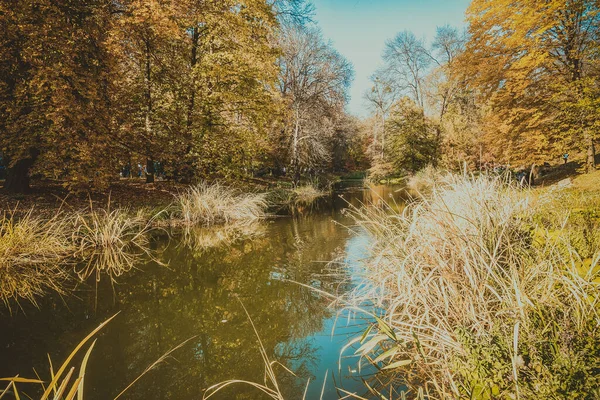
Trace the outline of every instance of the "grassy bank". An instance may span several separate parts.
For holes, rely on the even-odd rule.
[[[599,377],[595,372],[600,360],[598,321],[600,240],[597,195],[583,194],[575,187],[567,191],[554,188],[536,192],[520,190],[508,185],[500,178],[448,176],[434,182],[431,192],[420,201],[409,205],[401,214],[374,208],[354,209],[355,220],[374,237],[375,244],[365,265],[368,285],[353,293],[350,300],[354,303],[374,303],[384,310],[380,323],[373,326],[362,339],[361,354],[384,371],[380,379],[381,386],[409,387],[409,397],[421,392],[430,398],[508,399],[523,398],[598,398]]]

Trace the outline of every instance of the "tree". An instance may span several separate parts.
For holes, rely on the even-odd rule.
[[[460,114],[465,110],[463,98],[468,96],[463,82],[454,72],[455,61],[464,50],[465,35],[457,29],[449,26],[439,27],[431,46],[427,46],[424,40],[418,40],[412,32],[403,31],[387,42],[383,56],[385,67],[380,70],[374,79],[374,86],[371,92],[366,95],[382,128],[378,129],[377,124],[373,126],[375,147],[379,147],[379,155],[383,163],[385,163],[386,123],[391,106],[395,104],[396,99],[403,95],[410,99],[429,116],[432,127],[435,131],[436,148],[440,148],[445,144],[444,129],[457,127],[453,123],[465,116]],[[436,156],[430,160],[435,166],[438,162],[438,157]],[[444,121],[450,112],[454,121]],[[378,131],[380,139],[376,140]],[[434,155],[439,154],[435,150]]]
[[[464,90],[465,85],[459,79],[454,72],[453,68],[457,58],[463,53],[466,40],[466,36],[457,29],[447,25],[442,27],[438,27],[432,46],[432,50],[430,56],[434,62],[436,67],[430,72],[427,86],[426,95],[430,101],[432,108],[437,109],[439,122],[442,123],[445,115],[452,103],[458,95],[459,91]]]
[[[430,112],[436,123],[436,140],[438,144],[441,160],[446,168],[455,169],[462,169],[465,162],[472,167],[478,167],[481,155],[481,139],[482,105],[478,103],[474,92],[466,83],[458,67],[458,61],[464,52],[467,39],[466,32],[447,25],[437,28],[436,35],[432,43],[430,52],[434,67],[426,78],[425,91]]]
[[[290,27],[286,29],[281,39],[283,54],[280,60],[281,73],[280,78],[280,90],[288,106],[288,118],[284,132],[289,153],[289,162],[294,174],[294,181],[299,181],[301,167],[311,167],[329,161],[330,155],[326,145],[333,132],[336,120],[340,118],[347,100],[347,92],[353,76],[352,65],[328,44],[324,41],[320,31],[313,28]]]
[[[0,149],[9,161],[9,169],[5,187],[8,191],[23,192],[29,190],[29,176],[32,170],[45,176],[62,178],[72,187],[106,186],[114,161],[111,150],[109,115],[110,60],[105,45],[107,28],[110,16],[110,1],[100,0],[81,2],[40,0],[36,2],[12,2],[4,1],[0,3],[0,23],[4,29],[0,46],[1,59],[0,94]]]
[[[521,161],[538,162],[563,149],[566,143],[573,143],[582,150],[587,149],[586,163],[588,171],[594,168],[594,140],[598,139],[594,128],[597,123],[599,42],[598,38],[599,6],[597,2],[588,0],[544,1],[474,0],[468,11],[470,38],[461,64],[465,76],[469,77],[470,84],[481,92],[483,98],[490,101],[493,109],[510,127],[510,141],[519,153]]]
[[[404,170],[414,173],[436,160],[438,148],[435,131],[435,124],[425,116],[423,109],[416,104],[410,99],[405,97],[396,102],[391,111],[387,129],[389,136],[391,151],[389,157],[390,162],[392,162],[397,170]]]
[[[392,77],[398,92],[408,96],[418,105],[423,108],[424,106],[424,80],[432,60],[430,55],[426,49],[424,41],[419,39],[410,31],[404,31],[397,34],[393,39],[386,42],[383,58],[386,63],[390,76]]]
[[[185,68],[191,71],[192,80],[185,90],[191,100],[195,97],[201,99],[201,103],[189,108],[194,119],[187,139],[192,141],[186,147],[186,151],[196,172],[205,176],[215,174],[227,175],[238,174],[255,168],[258,161],[268,149],[269,143],[265,140],[266,132],[272,128],[273,122],[282,111],[277,89],[278,66],[277,59],[279,52],[274,37],[277,31],[276,12],[263,0],[242,1],[236,0],[215,2],[209,9],[206,5],[200,16],[191,26],[196,26],[201,30],[197,41],[192,37],[191,44],[197,44],[197,48],[189,47],[188,54],[196,52],[201,58],[195,63],[191,57]]]
[[[21,2],[0,1],[0,113],[0,152],[10,168],[5,188],[15,191],[27,190],[29,176],[33,173],[45,178],[59,179],[71,189],[103,189],[118,176],[119,167],[129,163],[146,163],[146,182],[153,183],[155,165],[159,163],[174,177],[187,182],[197,178],[240,176],[250,173],[275,158],[278,142],[268,135],[282,128],[288,162],[298,171],[308,166],[327,165],[332,151],[332,136],[341,117],[352,73],[350,64],[333,49],[316,29],[306,27],[314,9],[308,0],[93,0],[78,3],[68,0]]]
[[[342,115],[335,126],[331,146],[332,160],[331,167],[334,172],[363,171],[369,168],[367,153],[368,144],[366,138],[361,129],[360,122],[357,118],[349,115]]]
[[[195,177],[215,174],[226,175],[241,172],[265,146],[260,133],[268,128],[269,116],[276,114],[278,106],[275,91],[277,72],[276,59],[278,52],[271,40],[276,26],[275,16],[264,0],[242,1],[237,0],[217,1],[188,0],[176,3],[165,3],[154,0],[137,0],[127,5],[115,31],[114,41],[116,58],[120,60],[120,91],[115,93],[116,101],[121,107],[118,124],[123,134],[130,136],[134,149],[147,159],[147,182],[153,181],[152,171],[155,159],[167,164],[181,180],[188,182]]]
[[[312,22],[312,17],[315,11],[314,6],[310,0],[269,0],[269,5],[272,7],[281,23],[285,25],[291,24],[295,24],[299,26],[303,26],[308,22]]]
[[[373,127],[374,131],[374,146],[379,148],[380,158],[384,160],[385,154],[385,130],[386,120],[389,114],[390,110],[396,99],[397,93],[394,88],[394,84],[385,73],[385,71],[378,71],[371,79],[373,85],[370,91],[365,94],[365,98],[374,111],[375,115],[380,122],[380,129],[379,142],[377,139],[376,126]]]

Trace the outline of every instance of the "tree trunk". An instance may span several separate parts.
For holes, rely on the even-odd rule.
[[[588,173],[592,172],[596,169],[595,160],[595,147],[593,138],[590,136],[588,139],[587,160],[586,165],[586,169]]]
[[[23,159],[17,161],[12,167],[8,168],[7,174],[7,178],[4,185],[5,190],[12,193],[26,193],[30,192],[30,180],[29,173],[31,168],[36,161],[39,155],[39,150],[35,149],[29,149],[30,157]]]
[[[199,35],[199,31],[197,27],[192,28],[192,43],[190,63],[192,79],[190,96],[188,105],[186,125],[189,143],[189,150],[191,150],[191,129],[193,122],[193,111],[195,106],[196,82],[194,70],[198,60],[197,54]]]
[[[381,142],[381,159],[384,160],[385,160],[385,115],[382,111],[382,118],[381,116],[382,122],[380,123],[382,123]]]
[[[296,109],[296,121],[293,138],[292,153],[292,164],[294,176],[294,185],[298,185],[300,178],[299,162],[298,147],[300,126],[299,115],[299,111],[300,110]]]
[[[146,45],[146,50],[145,81],[145,99],[146,103],[145,118],[145,125],[146,139],[148,142],[148,154],[151,154],[150,144],[152,141],[153,133],[151,117],[152,109],[151,82],[151,73],[150,44],[147,40]],[[146,161],[146,183],[154,183],[154,163],[152,157],[148,157]]]
[[[186,143],[184,156],[178,168],[180,182],[187,183],[191,183],[194,174],[191,165],[191,154],[193,147],[193,143],[194,139],[192,130],[194,119],[194,114],[196,91],[195,67],[198,62],[198,42],[200,35],[199,27],[194,27],[192,30],[192,43],[190,60],[191,74],[192,79],[190,95],[187,107],[186,126]]]
[[[151,158],[147,158],[146,163],[146,183],[154,183],[155,179],[155,173],[154,162]]]

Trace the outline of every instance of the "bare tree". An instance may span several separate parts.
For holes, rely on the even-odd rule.
[[[386,74],[384,70],[380,70],[371,77],[371,81],[373,85],[370,90],[366,92],[364,96],[379,122],[380,135],[378,141],[377,134],[377,127],[374,127],[374,133],[373,142],[374,150],[379,153],[382,160],[385,154],[385,124],[391,108],[398,97],[393,83]]]
[[[423,87],[425,78],[432,60],[431,56],[427,50],[423,39],[418,39],[411,31],[404,31],[397,34],[393,39],[386,42],[383,58],[387,65],[388,73],[393,80],[399,93],[406,94],[420,106],[424,108],[424,94]]]
[[[445,116],[463,94],[461,91],[464,86],[452,75],[453,67],[457,58],[464,50],[466,39],[466,34],[457,29],[447,25],[438,28],[435,38],[430,46],[409,31],[400,32],[392,39],[386,42],[383,58],[385,62],[385,68],[379,72],[374,81],[374,89],[366,96],[374,109],[374,114],[382,123],[384,127],[389,110],[397,99],[405,95],[432,117],[437,146],[442,144],[442,129]],[[381,144],[374,138],[375,144],[381,146],[381,156],[383,159],[383,147],[385,147],[385,129],[380,129]],[[388,98],[384,98],[386,87],[390,87],[387,94]],[[433,157],[432,162],[437,164],[437,159]],[[386,100],[390,100],[392,104],[386,104]]]
[[[280,90],[289,105],[290,117],[287,132],[290,154],[290,163],[297,182],[302,167],[309,167],[328,160],[329,156],[326,144],[333,131],[336,120],[343,111],[348,99],[347,92],[353,76],[353,66],[328,43],[324,41],[322,34],[318,29],[294,26],[285,29],[281,38],[281,47],[284,53],[280,60],[281,67]]]
[[[307,22],[311,22],[315,11],[314,6],[310,0],[268,0],[268,4],[272,7],[280,22],[284,25],[288,25],[293,24],[301,26],[305,25]]]
[[[450,105],[460,88],[465,86],[460,84],[452,75],[452,69],[457,57],[463,52],[466,41],[466,34],[453,27],[447,25],[442,27],[438,27],[436,35],[432,44],[431,58],[435,63],[436,67],[429,73],[425,92],[429,100],[430,106],[438,112],[439,123],[443,122],[444,117]]]
[[[464,50],[466,42],[466,34],[464,31],[460,31],[456,28],[449,25],[446,25],[441,27],[437,27],[436,35],[432,44],[433,55],[435,62],[439,65],[446,65],[451,66],[455,60]]]

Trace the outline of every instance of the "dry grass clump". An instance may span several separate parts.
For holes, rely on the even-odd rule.
[[[35,297],[44,294],[50,289],[63,293],[62,285],[69,276],[69,270],[74,264],[79,278],[83,281],[94,274],[98,280],[105,272],[112,280],[133,268],[140,258],[151,253],[148,245],[153,219],[149,219],[141,213],[132,216],[126,209],[118,209],[110,210],[110,206],[106,209],[93,209],[72,213],[59,212],[50,219],[35,215],[33,209],[23,213],[4,213],[0,218],[0,298],[9,308],[11,300],[27,299],[35,304]]]
[[[249,223],[265,217],[265,211],[268,206],[265,194],[243,194],[231,188],[218,183],[212,184],[202,183],[188,189],[177,197],[174,205],[176,217],[181,219],[185,225],[193,225],[210,226],[219,224],[238,223]]]
[[[423,195],[428,195],[431,191],[442,178],[443,180],[443,175],[436,169],[431,165],[429,165],[408,178],[407,183],[407,188],[417,193]]]
[[[372,302],[383,310],[383,317],[363,336],[360,354],[383,369],[390,385],[407,384],[413,396],[421,389],[430,399],[598,398],[600,381],[595,369],[600,362],[600,335],[597,331],[599,287],[595,281],[598,277],[600,256],[599,249],[586,265],[559,226],[542,226],[536,221],[544,203],[534,201],[530,193],[509,187],[500,178],[456,176],[448,176],[434,184],[430,196],[407,206],[401,214],[389,209],[367,208],[354,210],[355,221],[371,234],[375,241],[371,256],[365,266],[367,283],[351,295],[352,303]],[[553,240],[540,240],[539,230],[550,232]]]
[[[313,184],[307,184],[302,186],[298,186],[292,189],[292,200],[295,204],[304,205],[309,205],[313,203],[317,199],[326,195],[327,193],[319,189]]]
[[[76,258],[82,261],[85,265],[76,271],[81,280],[85,280],[95,274],[98,281],[104,272],[113,280],[132,269],[143,255],[151,256],[151,251],[149,247],[149,234],[152,229],[152,219],[150,220],[140,212],[134,216],[126,209],[116,209],[110,210],[110,204],[107,209],[95,209],[91,207],[89,211],[74,213],[74,229],[72,235],[72,241],[76,247],[74,254]]]
[[[0,298],[7,306],[11,299],[18,300],[24,298],[34,302],[36,296],[41,294],[50,289],[61,291],[61,284],[67,276],[61,266],[72,253],[73,247],[68,237],[70,229],[69,221],[61,212],[48,220],[33,215],[33,209],[18,217],[14,214],[5,213],[0,216]]]

